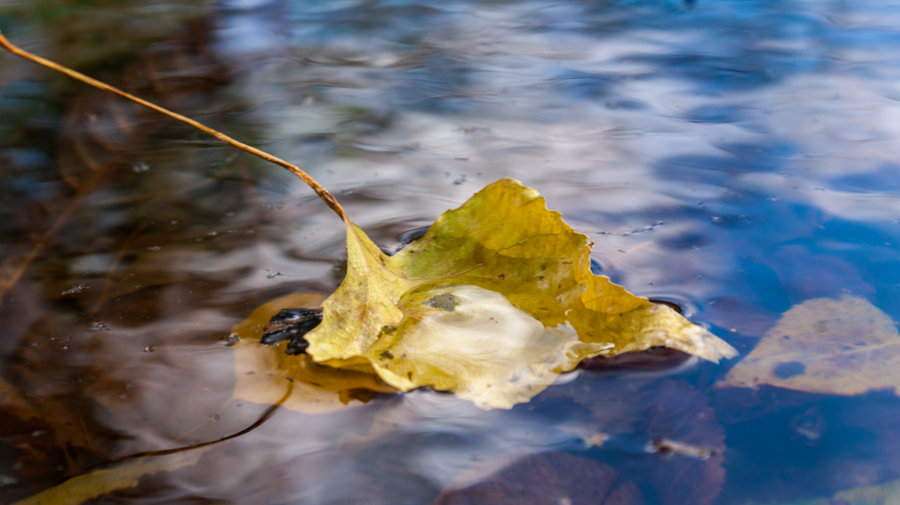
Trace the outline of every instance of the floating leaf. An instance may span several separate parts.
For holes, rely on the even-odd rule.
[[[837,299],[821,298],[809,300],[790,309],[764,337],[752,352],[732,369],[719,385],[738,387],[756,387],[763,384],[813,393],[854,395],[877,389],[890,389],[900,394],[900,336],[892,320],[882,311],[864,299],[851,296],[843,296]]]
[[[543,198],[534,190],[508,178],[489,185],[457,209],[442,214],[424,237],[387,257],[355,224],[347,222],[348,269],[343,283],[324,303],[323,322],[307,335],[308,352],[317,362],[339,368],[375,373],[390,385],[404,391],[423,386],[452,391],[484,408],[507,408],[530,399],[553,382],[557,374],[573,369],[583,359],[599,355],[608,356],[660,346],[669,347],[713,361],[736,354],[733,348],[700,327],[691,323],[670,308],[636,296],[591,271],[587,236],[573,231],[556,212],[546,210]]]

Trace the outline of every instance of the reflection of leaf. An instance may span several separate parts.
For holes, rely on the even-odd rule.
[[[459,208],[442,214],[423,238],[409,245],[394,256],[388,258],[357,226],[347,222],[348,274],[338,290],[324,302],[324,322],[307,335],[310,355],[318,362],[341,368],[375,372],[390,385],[402,390],[425,386],[452,391],[484,407],[507,407],[528,400],[552,382],[558,373],[572,369],[584,358],[666,346],[714,361],[736,353],[730,346],[668,308],[633,295],[603,277],[590,273],[588,237],[573,231],[556,213],[547,210],[538,192],[508,178],[489,185]]]
[[[763,384],[814,393],[853,395],[876,389],[891,389],[900,394],[900,337],[892,320],[879,309],[862,298],[844,296],[838,299],[820,298],[806,301],[785,313],[773,329],[769,331],[752,352],[732,369],[720,385],[740,387],[755,387]]]
[[[54,487],[15,503],[12,505],[75,505],[117,490],[136,487],[142,477],[162,472],[169,472],[187,466],[195,464],[199,458],[208,448],[187,451],[138,459],[106,469],[98,470],[72,478]]]
[[[369,391],[396,392],[369,374],[332,368],[316,364],[306,355],[290,356],[283,351],[284,344],[278,347],[261,345],[259,341],[265,327],[271,318],[283,308],[316,305],[321,302],[321,296],[314,294],[292,294],[273,300],[255,309],[248,318],[233,328],[233,334],[241,339],[235,344],[235,370],[237,378],[234,396],[259,403],[274,404],[284,395],[288,385],[287,380],[293,381],[294,387],[292,394],[281,405],[294,410],[312,413],[329,411],[342,407],[355,397],[356,389]]]

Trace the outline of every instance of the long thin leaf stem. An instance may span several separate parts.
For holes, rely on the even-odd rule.
[[[313,189],[317,194],[340,218],[346,222],[348,218],[344,210],[331,193],[300,168],[284,160],[259,149],[239,141],[219,131],[194,120],[131,94],[120,89],[90,77],[79,72],[27,51],[11,43],[0,30],[0,45],[12,53],[25,59],[62,73],[94,87],[114,93],[134,102],[182,122],[213,136],[222,141],[265,160],[285,168],[299,177]]]

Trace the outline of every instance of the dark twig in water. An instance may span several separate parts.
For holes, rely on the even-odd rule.
[[[85,473],[93,468],[109,466],[132,460],[168,455],[197,449],[221,443],[238,437],[247,434],[260,426],[267,421],[284,402],[289,398],[293,391],[294,385],[292,381],[286,379],[287,389],[284,394],[278,401],[266,408],[266,409],[254,423],[239,431],[217,439],[197,443],[169,449],[142,452],[129,455],[85,469]]]

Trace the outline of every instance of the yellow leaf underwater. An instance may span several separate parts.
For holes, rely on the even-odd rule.
[[[74,477],[54,487],[17,502],[12,505],[77,505],[118,490],[137,487],[143,477],[164,472],[171,472],[183,467],[194,465],[209,448],[200,448],[168,454],[141,458]]]
[[[506,408],[528,400],[552,383],[558,374],[573,369],[581,360],[599,355],[608,356],[660,346],[670,347],[712,361],[737,354],[731,346],[689,321],[670,308],[636,296],[590,271],[590,250],[587,237],[571,229],[556,212],[547,210],[543,198],[534,190],[508,178],[489,185],[458,208],[440,215],[426,235],[392,256],[385,255],[357,226],[347,221],[348,273],[339,288],[323,303],[323,322],[307,334],[308,354],[318,363],[352,371],[375,373],[388,384],[403,391],[425,386],[452,392],[484,408]]]
[[[753,387],[767,385],[813,393],[855,395],[878,389],[891,389],[900,394],[900,336],[892,320],[882,311],[864,299],[851,296],[844,296],[838,299],[819,298],[806,301],[788,310],[773,328],[769,330],[753,351],[734,367],[719,385],[727,387]]]

